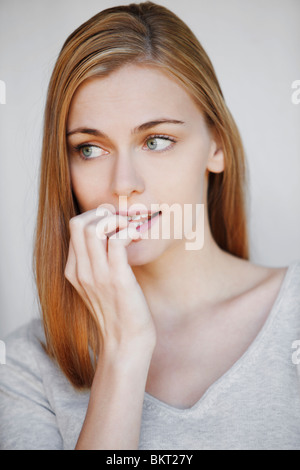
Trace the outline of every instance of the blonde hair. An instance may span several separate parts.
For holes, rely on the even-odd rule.
[[[217,132],[222,144],[225,156],[225,170],[221,174],[209,173],[207,201],[210,227],[214,239],[222,249],[236,256],[248,259],[245,196],[246,166],[243,148],[238,129],[227,107],[212,64],[198,40],[185,23],[165,7],[148,2],[110,8],[98,13],[75,30],[64,43],[53,71],[48,90],[44,121],[44,130],[40,176],[39,200],[33,260],[35,277],[45,332],[47,353],[57,361],[63,372],[73,385],[78,388],[91,386],[99,343],[97,326],[86,306],[76,291],[64,276],[70,239],[69,220],[79,213],[70,178],[66,140],[66,127],[69,108],[73,95],[80,84],[89,77],[106,76],[123,65],[133,63],[154,65],[175,76],[190,94],[201,109],[208,125]]]

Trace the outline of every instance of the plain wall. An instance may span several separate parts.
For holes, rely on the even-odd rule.
[[[251,261],[267,266],[285,266],[295,259],[300,259],[300,104],[292,104],[292,83],[300,78],[300,2],[296,0],[158,0],[157,2],[171,9],[191,27],[212,60],[228,105],[239,127],[246,148],[250,177],[250,194],[249,217]],[[31,265],[33,245],[33,236],[37,207],[38,176],[40,159],[43,114],[47,87],[52,69],[63,42],[74,29],[97,12],[111,6],[130,3],[126,1],[79,0],[0,0],[0,79],[6,84],[6,104],[0,104],[0,261],[0,339],[17,327],[38,315],[37,299]]]

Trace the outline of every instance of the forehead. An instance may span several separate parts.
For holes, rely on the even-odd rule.
[[[69,124],[78,125],[84,119],[86,124],[96,119],[112,120],[125,120],[134,124],[144,119],[162,116],[168,116],[176,119],[191,119],[199,117],[200,111],[189,94],[176,78],[168,74],[157,67],[136,65],[126,65],[106,77],[95,77],[88,79],[80,85],[73,97],[71,104],[69,116]]]

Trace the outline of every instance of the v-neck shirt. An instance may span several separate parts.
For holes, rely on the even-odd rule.
[[[288,450],[300,450],[300,260],[296,260],[289,265],[274,304],[261,330],[243,355],[219,379],[215,381],[192,407],[183,409],[172,406],[145,392],[141,424],[139,450],[245,450],[249,449]],[[80,392],[72,387],[57,365],[46,354],[40,343],[45,341],[41,320],[34,320],[6,338],[6,364],[0,364],[0,449],[74,449],[83,424],[89,400],[89,391]]]

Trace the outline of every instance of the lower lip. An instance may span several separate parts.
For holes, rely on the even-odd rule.
[[[152,225],[158,220],[161,213],[158,213],[157,215],[148,220],[149,221],[144,223],[137,228],[135,229],[141,233],[143,233],[149,230]]]

